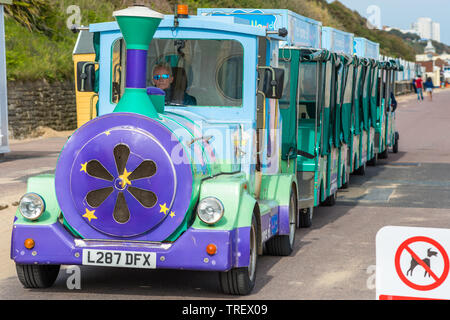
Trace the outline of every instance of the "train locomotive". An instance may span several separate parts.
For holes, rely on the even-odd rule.
[[[334,205],[337,190],[348,184],[350,173],[360,168],[377,153],[387,150],[385,141],[394,142],[396,137],[389,136],[395,118],[377,115],[378,127],[358,141],[357,151],[352,151],[353,135],[352,126],[364,126],[363,121],[354,119],[355,99],[356,68],[348,67],[361,62],[355,56],[320,47],[322,23],[297,15],[289,10],[199,9],[197,17],[184,14],[163,15],[143,6],[134,6],[112,13],[117,21],[89,25],[97,52],[95,61],[82,62],[78,71],[77,88],[83,92],[98,92],[97,116],[84,124],[68,139],[60,154],[55,173],[31,177],[16,214],[12,235],[11,256],[15,263],[19,280],[26,288],[46,288],[55,282],[61,265],[81,265],[159,269],[195,270],[217,272],[221,290],[226,294],[247,295],[255,287],[258,256],[262,254],[286,256],[294,251],[296,227],[311,227],[313,208],[321,204]],[[373,85],[375,111],[383,110],[383,115],[390,115],[389,103],[393,73],[385,72],[381,87]],[[391,71],[393,62],[380,63],[373,59],[372,64]],[[363,149],[370,158],[360,160]],[[374,71],[370,76],[378,80],[378,72]],[[165,81],[166,89],[157,86]],[[356,154],[359,162],[352,162]]]

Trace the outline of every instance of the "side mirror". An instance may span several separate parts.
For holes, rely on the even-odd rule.
[[[265,94],[266,98],[275,99],[281,99],[283,93],[284,79],[284,69],[280,68],[268,67],[259,67],[260,71],[262,71],[262,77],[260,76],[262,80],[261,85],[261,91]]]
[[[95,62],[87,61],[82,61],[77,63],[77,90],[81,92],[94,92],[95,82],[95,67],[96,63]]]

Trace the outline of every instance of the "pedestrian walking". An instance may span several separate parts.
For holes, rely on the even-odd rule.
[[[424,100],[423,93],[423,82],[422,77],[420,74],[416,80],[415,79],[415,84],[417,89],[418,101]]]
[[[424,87],[426,91],[427,92],[431,102],[432,100],[432,96],[434,85],[431,77],[428,77],[425,83],[424,82]]]

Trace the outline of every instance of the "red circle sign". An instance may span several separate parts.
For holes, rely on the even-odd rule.
[[[410,287],[414,289],[422,291],[426,291],[434,289],[441,285],[447,277],[449,272],[449,258],[445,250],[439,243],[434,240],[430,238],[421,236],[417,236],[408,239],[401,244],[397,250],[395,257],[395,267],[398,275],[403,282]],[[430,244],[437,248],[442,256],[444,263],[444,268],[442,274],[439,276],[435,275],[431,269],[409,248],[409,245],[416,242],[425,242]],[[433,278],[436,281],[431,284],[427,285],[419,285],[414,283],[407,279],[400,266],[400,257],[404,250],[406,250],[418,264],[422,266]]]

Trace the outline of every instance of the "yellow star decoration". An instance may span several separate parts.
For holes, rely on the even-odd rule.
[[[122,188],[124,188],[126,184],[131,185],[131,183],[129,179],[128,180],[128,176],[133,172],[127,172],[126,167],[124,170],[124,173],[118,177],[122,180],[121,181]]]
[[[166,203],[162,204],[164,205],[160,205],[160,213],[164,213],[164,215],[166,215],[168,210],[170,209],[166,207]]]
[[[111,134],[109,130],[107,131],[103,132],[108,136]]]
[[[176,214],[172,211],[171,210],[170,216],[172,219],[175,215]]]
[[[82,164],[81,163],[81,167],[80,172],[83,171],[86,173],[87,173],[87,168],[86,170],[87,162],[86,162]]]
[[[91,221],[91,219],[96,219],[98,218],[94,215],[95,211],[96,210],[93,210],[91,211],[86,208],[86,213],[82,216],[88,219],[90,223]]]

